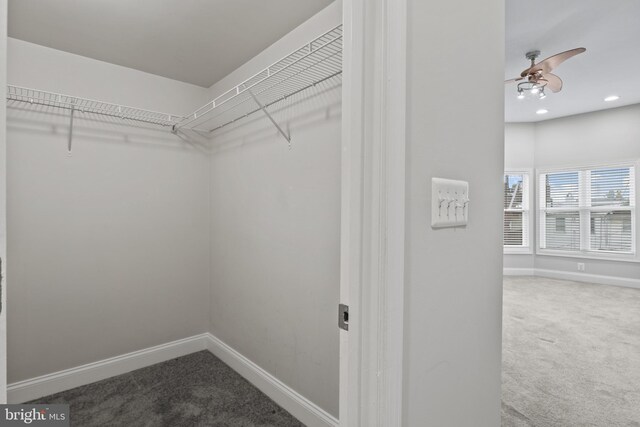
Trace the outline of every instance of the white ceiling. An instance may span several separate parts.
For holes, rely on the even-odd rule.
[[[9,36],[46,46],[113,63],[205,87],[209,87],[333,1],[330,0],[54,0],[9,0]],[[529,122],[640,103],[640,78],[636,74],[640,68],[640,0],[537,0],[533,2],[522,0],[506,0],[506,63],[505,80],[516,76],[529,65],[524,55],[527,51],[537,49],[542,51],[541,59],[559,52],[577,47],[586,47],[588,51],[565,62],[555,72],[565,81],[563,90],[544,99],[516,99],[515,84],[505,85],[505,121],[510,122]],[[612,94],[622,96],[618,102],[604,103],[602,98]],[[542,107],[550,112],[541,116],[534,113]]]
[[[9,0],[9,36],[26,41],[206,87],[210,86],[247,61],[326,6],[333,0],[89,0]]]
[[[517,100],[516,84],[505,85],[505,121],[510,122],[525,122],[536,121],[633,104],[640,103],[640,15],[640,0],[506,0],[506,64],[505,79],[516,77],[530,64],[524,56],[527,51],[538,49],[542,52],[540,60],[559,52],[578,47],[585,47],[587,51],[561,64],[554,72],[564,80],[564,89],[556,94],[551,93],[543,100],[529,99]],[[620,95],[620,101],[605,103],[602,98],[613,94]],[[550,112],[544,115],[536,115],[536,110],[545,108]]]

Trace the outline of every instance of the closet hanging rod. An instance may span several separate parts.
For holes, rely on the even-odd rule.
[[[338,25],[244,81],[209,102],[181,120],[174,126],[174,130],[185,128],[196,128],[203,131],[212,132],[261,110],[268,114],[265,108],[342,73],[342,25]]]
[[[182,116],[146,110],[138,108],[95,100],[34,89],[21,87],[12,85],[7,85],[7,101],[12,101],[41,106],[59,108],[69,110],[75,113],[88,113],[141,122],[158,125],[166,127],[172,127],[184,117]]]

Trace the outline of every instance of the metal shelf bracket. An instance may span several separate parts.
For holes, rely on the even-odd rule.
[[[247,90],[255,102],[258,106],[264,113],[269,119],[279,132],[287,141],[289,145],[289,149],[291,149],[291,139],[290,135],[286,133],[270,114],[266,109],[262,103],[258,100],[254,93],[250,90]]]
[[[69,133],[68,138],[68,145],[67,147],[68,153],[71,153],[72,149],[73,127],[74,116],[75,110],[75,106],[73,105],[71,106],[70,115]]]

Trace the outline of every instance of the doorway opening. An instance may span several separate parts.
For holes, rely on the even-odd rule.
[[[636,327],[640,317],[640,257],[637,249],[640,236],[637,205],[640,170],[640,122],[640,88],[633,70],[640,66],[637,55],[629,54],[638,50],[640,3],[622,0],[602,4],[596,1],[528,4],[506,1],[506,66],[505,85],[504,259],[503,356],[502,425],[627,425],[640,422],[640,333]]]

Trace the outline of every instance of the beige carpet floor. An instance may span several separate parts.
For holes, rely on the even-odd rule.
[[[627,288],[572,282],[535,277],[506,277],[504,283],[503,344],[503,382],[502,426],[545,426],[596,426],[601,427],[628,426],[640,427],[640,290]]]

